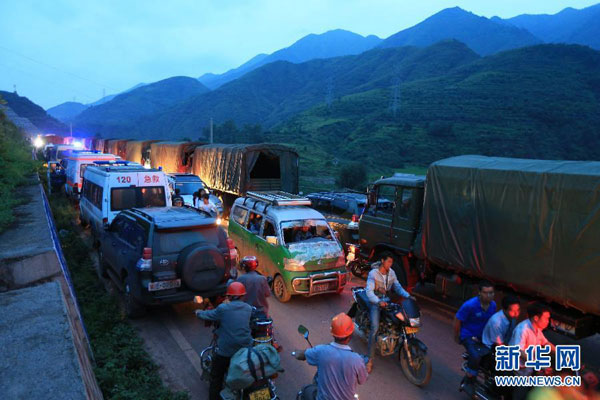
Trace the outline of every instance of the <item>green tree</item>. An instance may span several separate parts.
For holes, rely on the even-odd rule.
[[[356,162],[352,162],[346,164],[341,167],[336,178],[336,186],[340,188],[345,188],[358,190],[362,190],[366,187],[367,183],[367,169],[365,165],[361,163]]]

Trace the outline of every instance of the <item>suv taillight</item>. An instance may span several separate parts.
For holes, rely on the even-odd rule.
[[[143,248],[142,258],[140,258],[136,264],[136,268],[140,271],[151,271],[152,269],[152,248]]]

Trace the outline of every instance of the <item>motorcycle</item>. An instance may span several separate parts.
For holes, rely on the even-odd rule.
[[[401,304],[392,303],[389,298],[385,297],[381,300],[389,304],[381,310],[381,314],[376,344],[376,348],[381,356],[389,356],[397,352],[401,369],[406,378],[416,386],[422,387],[428,384],[432,375],[432,368],[431,361],[427,354],[427,346],[416,337],[421,325],[420,310],[416,302],[411,299],[404,299]],[[352,287],[354,301],[347,315],[354,319],[356,334],[364,340],[368,341],[370,328],[369,303],[366,293],[366,289],[362,287]]]
[[[265,379],[261,379],[255,382],[251,385],[241,390],[233,390],[225,385],[220,394],[223,400],[279,400],[273,380],[276,376]],[[272,333],[272,319],[264,317],[262,314],[254,312],[250,323],[250,327],[254,345],[263,344],[272,344],[273,340]],[[215,358],[217,346],[217,335],[218,323],[207,321],[204,322],[213,325],[213,336],[210,345],[200,352],[200,361],[202,372],[202,379],[208,381],[210,377],[212,365],[212,360]]]
[[[317,393],[317,373],[315,373],[312,384],[307,385],[298,391],[296,398],[296,400],[312,400],[316,399]],[[309,330],[305,327],[303,325],[299,325],[298,330],[299,334],[304,337],[311,349],[313,347],[309,339]],[[297,354],[294,350],[291,354],[296,359]],[[355,400],[359,400],[358,393],[354,395]]]
[[[346,259],[346,269],[350,272],[357,277],[361,278],[366,279],[371,269],[371,265],[361,256],[360,251],[360,247],[356,244],[346,243],[347,249],[348,249]]]

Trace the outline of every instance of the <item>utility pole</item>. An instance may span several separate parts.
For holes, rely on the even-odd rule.
[[[213,142],[213,119],[211,116],[210,121],[210,132],[209,143],[212,144]]]

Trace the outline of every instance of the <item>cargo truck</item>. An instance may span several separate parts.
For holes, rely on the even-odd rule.
[[[445,295],[470,296],[477,281],[487,279],[493,282],[501,293],[513,292],[525,300],[541,300],[552,306],[553,328],[576,339],[598,333],[600,325],[600,295],[597,288],[600,278],[600,162],[556,161],[498,158],[479,156],[461,156],[434,162],[429,168],[426,176],[399,174],[376,181],[369,192],[368,201],[359,223],[359,243],[348,256],[354,262],[372,262],[384,251],[391,251],[396,259],[394,269],[402,283],[412,289],[418,281],[434,283],[437,291]]]

